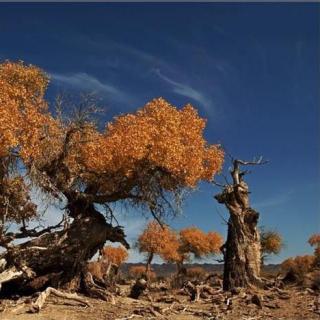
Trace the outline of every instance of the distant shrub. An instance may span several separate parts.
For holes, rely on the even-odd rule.
[[[286,276],[285,279],[289,281],[291,281],[302,282],[304,278],[307,273],[312,271],[315,261],[315,257],[311,255],[306,255],[302,256],[298,256],[294,258],[290,258],[285,260],[281,265],[281,267],[282,271],[286,272]]]
[[[315,260],[315,267],[320,267],[320,234],[318,233],[319,234],[314,234],[309,238],[308,242],[311,246],[315,248],[314,252]]]
[[[201,279],[205,277],[206,273],[206,271],[201,267],[191,267],[187,269],[187,276],[191,278],[196,278]]]
[[[316,246],[320,245],[320,234],[313,234],[309,239],[308,241],[311,246]]]
[[[135,278],[139,278],[146,275],[146,267],[144,266],[133,266],[131,267],[130,267],[128,272],[130,277]],[[151,279],[151,280],[156,278],[156,273],[154,271],[150,270],[148,273],[149,279]]]
[[[279,254],[283,247],[284,246],[282,236],[278,232],[271,230],[265,230],[262,226],[260,235],[261,253],[261,261],[262,265],[263,265],[267,257],[273,254]]]

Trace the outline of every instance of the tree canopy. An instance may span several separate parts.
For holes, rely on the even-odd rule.
[[[188,227],[180,230],[179,235],[180,245],[178,250],[179,256],[178,262],[183,262],[189,259],[191,254],[193,254],[195,258],[199,258],[213,254],[218,254],[223,243],[223,238],[219,233],[215,232],[208,232],[207,234],[201,230],[195,227]]]
[[[140,235],[137,242],[139,251],[145,253],[154,255],[158,255],[163,258],[169,257],[176,258],[178,254],[177,253],[179,247],[179,243],[177,235],[167,226],[162,226],[156,221],[151,221]]]
[[[160,256],[164,261],[177,263],[180,264],[189,259],[193,253],[195,258],[199,258],[213,254],[219,254],[223,241],[222,236],[216,232],[210,232],[206,233],[195,227],[191,227],[182,229],[177,233],[169,228],[168,226],[162,226],[156,221],[151,221],[138,238],[138,247],[140,252],[143,252],[148,254]]]
[[[194,188],[200,180],[210,181],[221,168],[223,161],[223,152],[219,145],[209,145],[203,135],[206,121],[199,116],[195,108],[188,104],[179,110],[162,98],[154,99],[134,113],[120,115],[105,125],[105,129],[100,132],[86,111],[78,116],[66,120],[51,111],[45,97],[49,79],[48,75],[39,68],[22,62],[15,63],[7,61],[0,65],[0,194],[1,202],[0,215],[3,221],[26,222],[37,214],[36,207],[30,196],[31,188],[38,188],[43,192],[59,199],[66,199],[68,212],[73,218],[83,213],[83,209],[94,204],[107,204],[118,201],[127,201],[131,205],[148,209],[157,218],[174,211],[174,199],[178,204],[181,191],[186,188]],[[82,106],[84,110],[88,110],[87,106]]]
[[[100,261],[109,264],[113,264],[119,267],[121,264],[125,262],[128,258],[128,251],[122,246],[115,247],[108,245],[103,248]]]

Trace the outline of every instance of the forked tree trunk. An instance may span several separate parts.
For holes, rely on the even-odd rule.
[[[222,186],[220,185],[223,189],[221,193],[214,196],[218,202],[224,204],[228,210],[230,215],[228,222],[228,231],[227,240],[222,249],[224,256],[224,265],[223,286],[224,290],[230,290],[236,287],[242,287],[257,286],[261,284],[260,274],[261,258],[261,251],[259,231],[257,225],[259,217],[259,213],[252,209],[249,204],[249,190],[248,185],[244,182],[243,177],[246,172],[240,170],[240,165],[262,164],[261,159],[257,162],[247,162],[240,160],[233,160],[233,168],[231,172],[233,183]]]
[[[63,230],[50,233],[46,233],[41,236],[14,247],[0,256],[6,263],[6,270],[13,268],[17,270],[28,270],[28,272],[24,271],[20,277],[8,282],[3,283],[0,292],[2,296],[11,294],[24,293],[30,293],[44,289],[49,286],[57,288],[61,287],[76,290],[83,289],[87,261],[101,248],[107,240],[121,242],[127,246],[124,237],[123,231],[106,223],[105,218],[90,205],[86,207],[81,206],[77,206],[77,210],[70,214],[74,219],[70,226]]]

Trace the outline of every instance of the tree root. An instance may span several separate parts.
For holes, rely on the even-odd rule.
[[[109,292],[108,292],[103,288],[97,285],[94,281],[91,273],[87,272],[84,277],[84,284],[86,292],[90,297],[104,300],[110,302],[112,303],[110,304],[115,304],[115,300],[113,295]]]
[[[23,276],[23,271],[19,271],[14,267],[11,268],[0,273],[0,289],[1,291],[2,284],[21,277]]]
[[[73,293],[65,293],[49,286],[46,290],[41,293],[37,299],[32,305],[30,308],[29,312],[32,313],[36,313],[40,311],[43,307],[44,304],[46,300],[50,295],[50,294],[62,298],[76,301],[88,307],[92,306],[84,299],[78,296],[77,294]]]

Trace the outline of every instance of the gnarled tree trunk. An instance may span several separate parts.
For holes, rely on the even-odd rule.
[[[257,225],[259,217],[259,213],[252,209],[249,204],[249,190],[248,185],[244,182],[243,177],[246,171],[240,171],[240,165],[245,165],[262,164],[262,158],[258,161],[252,162],[247,162],[240,160],[233,160],[233,168],[231,172],[233,183],[225,185],[219,185],[224,188],[221,193],[214,196],[218,202],[224,204],[228,210],[230,215],[228,222],[228,231],[227,240],[222,249],[224,256],[224,265],[223,286],[224,290],[229,290],[235,287],[241,287],[256,286],[261,284],[260,276],[261,256],[260,240],[259,231]]]
[[[240,215],[231,214],[228,225],[228,234],[225,246],[225,260],[223,280],[223,286],[224,290],[229,290],[235,287],[246,287],[250,285],[256,285],[260,283],[259,274],[260,276],[260,241],[258,229],[255,227],[258,219],[258,213],[251,209],[248,209]]]
[[[2,283],[0,295],[5,295],[21,293],[30,293],[44,289],[49,286],[57,288],[62,287],[76,290],[83,289],[87,261],[101,248],[107,240],[122,242],[127,248],[128,246],[125,240],[125,236],[121,228],[112,226],[106,222],[102,214],[95,210],[93,205],[83,207],[83,205],[75,203],[69,207],[70,215],[75,218],[68,227],[62,230],[50,233],[46,233],[36,238],[19,245],[13,246],[0,256],[0,259],[4,259],[6,271],[12,269],[22,272],[20,276],[8,281]]]

